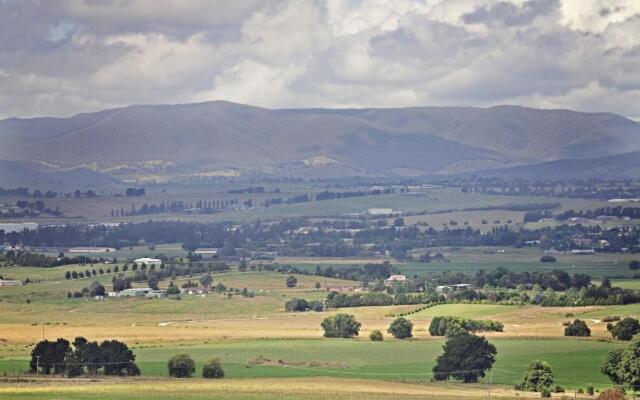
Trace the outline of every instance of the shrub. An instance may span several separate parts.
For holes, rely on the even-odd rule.
[[[591,332],[586,323],[580,319],[576,319],[574,322],[569,324],[565,329],[564,335],[569,336],[586,337],[590,336]]]
[[[548,390],[553,383],[553,373],[551,367],[547,362],[539,360],[533,360],[530,364],[522,380],[522,382],[516,385],[516,389],[520,390],[537,392],[541,392],[544,390]]]
[[[413,325],[411,321],[403,317],[399,317],[394,320],[388,328],[388,332],[398,339],[404,339],[412,337],[412,331]]]
[[[185,354],[179,354],[174,356],[169,360],[167,365],[169,374],[171,377],[182,378],[186,378],[191,377],[195,370],[195,362],[189,355]]]
[[[489,331],[502,332],[504,327],[502,323],[496,321],[486,320],[473,320],[450,316],[437,316],[432,319],[428,330],[431,336],[453,336],[461,331],[476,332],[480,332]]]
[[[286,285],[288,288],[292,288],[296,286],[298,282],[298,281],[296,277],[292,275],[291,275],[286,278]]]
[[[361,326],[361,323],[356,321],[354,315],[342,314],[335,314],[337,315],[325,318],[321,325],[324,330],[324,337],[331,338],[350,338],[359,334],[359,330]]]
[[[540,262],[545,263],[554,263],[556,262],[556,258],[554,256],[550,255],[545,255],[540,258]]]
[[[608,389],[601,392],[596,399],[597,400],[626,400],[627,398],[625,394],[622,390],[618,388],[613,388],[615,389]]]
[[[369,337],[371,341],[382,341],[384,340],[382,332],[379,330],[374,330],[370,333]]]
[[[551,397],[551,393],[550,390],[545,388],[546,389],[542,389],[540,393],[542,398],[549,398]]]
[[[219,358],[216,357],[209,360],[204,364],[202,374],[203,378],[207,378],[218,379],[224,378],[225,374],[222,368]]]
[[[622,318],[619,316],[604,316],[606,317],[602,317],[601,320],[603,322],[615,322],[620,320]]]

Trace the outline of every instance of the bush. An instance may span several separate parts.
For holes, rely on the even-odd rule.
[[[371,341],[382,341],[384,340],[382,332],[379,330],[374,330],[370,333],[369,337]]]
[[[538,392],[548,391],[553,383],[553,373],[551,367],[547,362],[539,360],[535,360],[530,363],[521,383],[516,385],[516,389],[520,390]]]
[[[218,379],[224,378],[225,374],[222,368],[219,358],[216,357],[209,360],[204,364],[202,374],[203,378],[207,378]]]
[[[167,365],[169,374],[171,377],[182,378],[187,378],[192,376],[195,371],[195,362],[189,355],[185,354],[179,354],[174,356],[169,360]]]
[[[597,400],[626,400],[627,398],[625,394],[622,390],[618,388],[613,388],[615,389],[608,389],[601,392],[596,399]]]
[[[412,337],[412,331],[413,325],[411,321],[403,317],[399,317],[393,321],[389,327],[388,332],[398,339],[404,339]]]
[[[553,256],[549,255],[545,255],[540,258],[540,262],[545,263],[554,263],[556,262],[556,258]]]
[[[619,316],[604,316],[606,317],[602,317],[601,320],[603,322],[615,322],[620,320],[622,318]]]
[[[298,281],[296,277],[292,275],[291,275],[286,278],[286,285],[288,288],[292,288],[296,286],[298,282]]]
[[[636,270],[640,269],[640,261],[636,260],[633,260],[629,262],[629,268],[632,270]]]
[[[540,393],[541,393],[541,398],[550,398],[551,396],[551,394],[550,390],[545,388],[546,389],[542,389]]]
[[[324,330],[324,337],[331,338],[350,338],[359,334],[359,330],[361,326],[361,323],[357,322],[353,315],[343,314],[337,314],[334,316],[325,318],[321,325]]]
[[[502,323],[496,321],[486,320],[473,320],[450,316],[435,316],[432,320],[428,329],[431,336],[452,336],[462,331],[475,332],[482,332],[489,331],[502,332],[504,327]]]
[[[580,319],[576,319],[574,322],[569,324],[565,329],[564,335],[569,336],[586,337],[590,336],[591,332],[586,323]]]

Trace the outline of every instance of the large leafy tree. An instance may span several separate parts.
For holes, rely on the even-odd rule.
[[[640,390],[640,342],[633,342],[628,349],[620,350],[615,350],[609,353],[607,358],[601,368],[601,372],[608,376],[614,384],[622,386],[635,391]]]
[[[116,340],[109,340],[101,343],[99,348],[100,354],[100,362],[103,367],[104,375],[117,375],[121,376],[126,375],[140,375],[140,371],[135,363],[135,356],[125,343],[123,343]]]
[[[569,336],[586,337],[591,335],[591,332],[586,323],[580,319],[576,319],[575,321],[566,326],[564,334],[565,336]]]
[[[640,333],[640,321],[633,318],[628,317],[623,319],[610,329],[610,331],[613,337],[619,340],[623,340],[628,341],[632,339],[634,335]]]
[[[357,321],[353,315],[343,314],[337,314],[334,316],[325,318],[321,325],[324,330],[324,337],[331,338],[350,338],[359,334],[359,330],[361,326],[361,323]]]
[[[65,339],[59,338],[55,342],[44,340],[37,344],[32,351],[31,356],[30,367],[33,372],[38,372],[38,368],[43,374],[48,374],[52,373],[60,374],[64,372],[66,368],[65,360],[72,351],[69,341]]]
[[[519,390],[523,390],[527,391],[540,392],[544,390],[548,390],[553,383],[554,382],[552,369],[546,361],[534,360],[529,366],[526,372],[521,383],[515,386]]]
[[[491,368],[495,361],[495,357],[497,353],[495,346],[491,344],[483,337],[476,336],[463,331],[448,338],[443,348],[444,352],[436,360],[436,364],[433,368],[434,378],[441,381],[452,378],[460,379],[467,383],[472,382],[477,382],[479,377],[484,377],[487,370]]]
[[[388,328],[388,332],[396,338],[401,339],[412,338],[412,333],[413,323],[409,320],[403,317],[399,317],[392,322]]]

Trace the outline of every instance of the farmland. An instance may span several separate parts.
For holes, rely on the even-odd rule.
[[[567,388],[578,388],[590,383],[599,388],[608,387],[608,379],[599,373],[599,366],[609,351],[622,345],[610,340],[603,323],[597,320],[605,315],[640,316],[638,305],[606,307],[543,308],[534,306],[472,305],[445,304],[409,315],[415,326],[413,340],[401,341],[388,338],[382,343],[369,342],[366,337],[373,328],[384,331],[396,313],[414,310],[417,306],[362,307],[342,310],[353,315],[364,325],[357,339],[321,339],[320,320],[334,312],[285,313],[282,308],[284,301],[293,297],[322,298],[325,285],[344,285],[352,282],[297,274],[299,285],[291,290],[284,285],[286,275],[274,272],[234,272],[214,275],[214,281],[235,287],[248,287],[257,293],[254,298],[213,294],[206,296],[183,296],[182,300],[160,299],[66,299],[65,293],[87,284],[86,280],[59,280],[60,275],[71,266],[46,269],[24,269],[40,282],[2,290],[0,329],[2,340],[0,347],[0,371],[15,374],[28,369],[28,356],[32,345],[44,336],[48,338],[84,336],[93,339],[117,338],[131,344],[144,379],[125,380],[124,385],[105,380],[92,384],[91,389],[106,396],[118,393],[124,387],[130,387],[129,394],[144,390],[150,379],[166,377],[166,359],[175,353],[187,353],[195,359],[199,370],[204,360],[214,355],[221,357],[228,379],[223,383],[193,382],[201,391],[183,388],[189,398],[199,399],[203,391],[212,394],[224,392],[226,398],[253,398],[258,387],[268,386],[267,393],[275,398],[297,398],[323,382],[334,382],[350,387],[337,390],[349,398],[360,398],[352,389],[361,385],[368,387],[372,398],[386,398],[392,389],[412,395],[451,396],[459,399],[461,387],[454,384],[441,388],[429,383],[435,358],[441,351],[443,340],[429,336],[426,329],[431,318],[438,315],[452,315],[469,318],[492,319],[505,323],[504,332],[486,334],[499,351],[493,374],[494,394],[516,395],[510,387],[519,380],[530,360],[544,359],[554,367],[557,383]],[[90,388],[82,381],[63,388],[53,388],[45,383],[16,386],[0,385],[0,391],[14,398],[37,399],[55,394],[67,398],[82,398]],[[562,323],[568,313],[587,320],[592,329],[592,340],[564,339]],[[484,383],[465,390],[468,395],[486,390]],[[285,388],[287,382],[301,382],[302,386],[296,389]],[[169,398],[174,391],[184,387],[180,384],[164,394]],[[95,277],[108,285],[110,276]],[[318,280],[324,288],[314,289]],[[25,296],[32,300],[27,304],[22,300]]]
[[[523,224],[524,211],[513,211],[513,205],[560,203],[554,211],[591,209],[607,205],[603,200],[474,194],[446,188],[409,196],[399,193],[219,211],[211,214],[185,213],[115,216],[109,210],[168,201],[197,202],[203,198],[252,200],[257,205],[275,193],[229,195],[224,187],[213,193],[190,188],[166,191],[153,187],[145,196],[132,198],[105,194],[96,198],[56,198],[47,205],[64,208],[64,217],[41,217],[40,223],[132,222],[136,225],[123,226],[117,251],[101,254],[70,252],[64,254],[102,260],[96,263],[43,267],[5,263],[0,269],[1,277],[29,282],[21,287],[0,287],[0,372],[7,378],[0,382],[0,397],[21,399],[150,398],[306,399],[326,398],[322,391],[331,386],[331,396],[350,399],[424,398],[428,399],[485,397],[491,380],[491,397],[506,398],[540,397],[513,390],[532,360],[546,360],[553,368],[556,383],[574,395],[589,384],[600,390],[612,385],[599,369],[609,352],[627,345],[612,339],[604,317],[640,317],[639,304],[544,307],[530,301],[518,303],[482,300],[471,303],[421,304],[349,307],[319,311],[285,312],[285,303],[295,298],[324,302],[329,287],[356,293],[363,287],[367,293],[375,283],[365,275],[347,278],[339,273],[389,261],[392,271],[435,288],[434,276],[462,272],[467,278],[502,267],[515,273],[552,273],[556,270],[590,275],[597,286],[607,277],[615,287],[640,290],[637,274],[628,264],[638,256],[625,250],[579,255],[518,241],[518,245],[483,244],[484,235],[503,228],[515,232],[540,227],[560,225],[555,221]],[[125,342],[133,351],[142,376],[127,378],[98,377],[65,379],[27,374],[31,352],[41,339],[72,339],[79,336],[98,341],[116,339]],[[432,369],[446,339],[429,335],[428,326],[434,317],[445,316],[496,321],[504,326],[503,332],[479,333],[497,348],[496,362],[489,374],[476,384],[434,383]],[[141,257],[159,257],[171,264],[208,266],[228,262],[230,268],[212,272],[213,285],[224,290],[151,299],[117,297],[93,298],[86,289],[96,281],[110,291],[113,278],[132,279],[142,272],[133,270],[131,260]],[[187,381],[168,378],[167,359],[182,352],[194,358],[198,377],[205,361],[219,356],[227,377],[215,382],[194,378]],[[351,339],[324,339],[321,321],[340,312],[349,314],[362,324],[359,335]],[[448,240],[447,231],[469,227],[480,231],[473,246],[430,245],[432,239]],[[228,247],[230,236],[235,241],[228,258],[200,260],[191,253],[195,247]],[[203,273],[164,274],[158,289],[198,283]],[[396,340],[386,330],[399,314],[413,322],[412,339]],[[564,324],[576,318],[584,320],[592,332],[589,338],[565,338]],[[403,212],[403,226],[394,229],[397,217],[375,217],[362,214],[369,208],[388,208]],[[281,186],[281,197],[320,193],[321,187]],[[171,238],[178,221],[193,221],[204,225],[181,225],[182,237],[166,241],[159,230]],[[256,259],[240,268],[240,262],[262,252],[279,254],[272,260]],[[314,256],[321,247],[344,249],[346,255]],[[40,253],[54,260],[65,246],[42,246],[48,249]],[[78,229],[76,233],[85,247],[104,237],[82,237],[86,230]],[[400,256],[390,251],[398,241],[413,246]],[[591,232],[561,233],[553,245]],[[407,229],[414,228],[424,241],[401,237]],[[383,342],[371,342],[368,335],[375,329],[384,333]],[[131,281],[134,287],[147,287],[147,276]],[[298,282],[287,288],[286,280],[292,274]],[[544,255],[553,255],[555,262],[540,262]],[[66,274],[83,272],[82,278],[65,278]],[[638,222],[632,219],[623,223],[625,228]],[[347,224],[357,227],[352,237]],[[522,292],[533,298],[533,288]],[[39,244],[56,238],[45,236]],[[207,232],[215,236],[200,240]],[[426,252],[434,257],[424,261]]]

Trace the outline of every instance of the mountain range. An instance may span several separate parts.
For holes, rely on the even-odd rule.
[[[581,177],[640,176],[640,124],[616,114],[534,109],[515,106],[477,107],[435,107],[352,109],[268,109],[220,101],[195,104],[132,106],[82,114],[67,118],[11,118],[0,121],[0,158],[0,185],[7,185],[9,181],[94,183],[197,180],[223,176],[229,177],[258,176],[283,177],[410,176],[475,172],[499,176],[554,177],[562,168],[563,177],[571,170]]]

